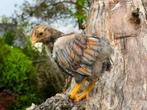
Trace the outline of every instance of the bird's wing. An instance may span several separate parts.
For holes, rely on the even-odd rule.
[[[77,73],[88,76],[92,75],[93,67],[97,59],[103,60],[104,59],[109,57],[111,53],[111,49],[107,48],[107,46],[110,47],[109,43],[105,39],[91,36],[75,35],[74,39],[68,41],[62,44],[56,45],[60,47],[57,49],[56,49],[54,53],[56,54],[55,60],[57,61],[58,65],[69,73],[74,74],[72,73]],[[54,48],[56,48],[55,46]],[[66,38],[65,39],[66,41]]]

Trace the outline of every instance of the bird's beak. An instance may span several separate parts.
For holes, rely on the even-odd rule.
[[[32,45],[36,45],[34,44],[38,42],[37,38],[33,33],[32,38]]]

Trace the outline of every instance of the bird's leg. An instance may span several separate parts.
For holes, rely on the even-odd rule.
[[[82,85],[86,80],[87,79],[83,79],[81,82],[77,83],[71,91],[70,94],[70,98],[74,100],[75,100],[75,98],[78,92]]]
[[[87,88],[81,93],[77,95],[76,94],[75,101],[77,101],[77,102],[85,98],[88,99],[90,91],[92,90],[94,86],[96,81],[91,81],[93,82],[90,82]]]

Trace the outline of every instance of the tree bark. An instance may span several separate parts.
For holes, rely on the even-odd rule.
[[[59,96],[57,95],[52,97],[48,99],[42,104],[36,107],[35,110],[147,110],[147,68],[146,70],[147,62],[147,27],[145,13],[146,9],[143,4],[142,0],[132,0],[128,1],[122,0],[91,0],[91,6],[89,10],[89,15],[87,21],[86,34],[95,34],[100,37],[107,37],[114,49],[114,53],[112,56],[113,67],[111,72],[105,72],[100,79],[96,84],[93,90],[90,95],[90,99],[82,101],[78,103],[74,103],[68,99],[67,95],[64,93]],[[66,105],[65,109],[59,105]],[[71,82],[71,87],[73,84]],[[51,108],[48,107],[55,107]]]

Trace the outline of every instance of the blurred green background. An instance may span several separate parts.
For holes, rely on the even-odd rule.
[[[73,29],[79,29],[83,28],[87,15],[90,3],[86,0],[61,0],[63,1],[57,0],[32,0],[28,1],[24,1],[20,4],[15,3],[15,11],[11,15],[7,16],[1,16],[0,19],[0,109],[4,108],[10,110],[25,110],[25,108],[29,106],[33,103],[38,104],[40,103],[50,96],[54,95],[58,92],[62,92],[63,88],[65,84],[65,80],[61,80],[59,84],[56,80],[61,77],[53,75],[52,70],[52,65],[49,61],[49,58],[46,51],[44,46],[41,47],[41,51],[31,45],[31,33],[32,27],[38,24],[42,23],[57,28],[62,31],[66,33],[72,32]],[[64,31],[63,29],[64,26]]]

